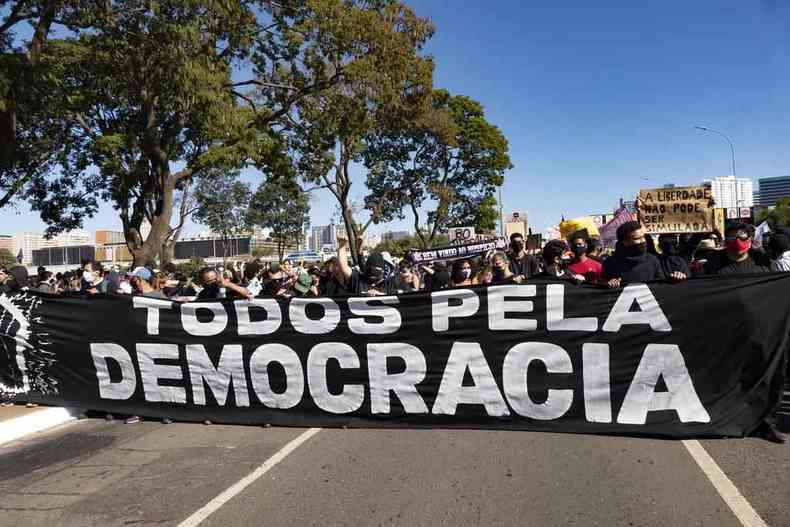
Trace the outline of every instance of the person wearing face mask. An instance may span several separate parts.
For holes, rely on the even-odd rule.
[[[420,284],[419,275],[413,270],[408,261],[404,259],[400,261],[398,266],[397,291],[399,293],[404,293],[418,291],[420,288]]]
[[[571,239],[570,250],[573,254],[573,258],[567,269],[572,273],[582,276],[587,283],[598,283],[601,281],[602,269],[602,264],[588,256],[588,242],[585,238],[579,237],[575,237]],[[549,265],[545,260],[545,254],[544,253],[544,265]]]
[[[511,270],[509,264],[508,259],[506,254],[501,252],[495,252],[491,259],[492,269],[492,284],[496,285],[518,283],[521,281],[519,276],[515,275]]]
[[[507,256],[509,260],[509,269],[513,276],[512,282],[516,283],[520,283],[533,276],[537,275],[540,271],[540,267],[536,258],[525,251],[525,244],[523,236],[519,233],[513,233],[510,237],[510,251]]]
[[[472,279],[473,273],[471,262],[465,259],[454,261],[452,265],[451,281],[451,285],[453,288],[462,287],[468,287],[474,284]]]
[[[764,255],[752,249],[754,230],[753,226],[739,223],[729,226],[725,231],[725,251],[719,251],[708,259],[698,274],[703,275],[745,274],[770,272],[769,264],[765,261]]]
[[[349,252],[347,240],[342,240],[339,245],[338,253],[337,270],[346,286],[348,293],[352,295],[364,295],[369,296],[392,295],[397,293],[397,277],[393,266],[387,261],[381,253],[371,253],[362,266],[362,272],[352,268],[348,263]]]
[[[573,272],[569,268],[569,263],[571,259],[569,248],[567,244],[561,240],[551,240],[542,248],[542,257],[544,264],[544,270],[536,276],[539,277],[567,280],[578,284],[585,281],[585,277],[582,274]]]
[[[674,273],[681,273],[687,278],[690,274],[689,266],[687,262],[679,253],[679,246],[676,234],[660,234],[658,239],[659,243],[660,254],[657,255],[663,271],[666,276],[673,276]]]
[[[616,233],[617,237],[617,242],[614,255],[603,262],[602,279],[610,288],[618,288],[624,283],[643,282],[666,279],[667,277],[664,273],[657,257],[647,253],[644,234],[640,223],[636,221],[630,221],[619,226]],[[678,275],[675,279],[682,279]]]

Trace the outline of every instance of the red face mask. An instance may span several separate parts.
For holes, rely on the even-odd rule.
[[[737,239],[726,243],[726,247],[729,252],[734,253],[741,254],[746,252],[750,249],[752,245],[752,241],[748,239],[744,240]]]

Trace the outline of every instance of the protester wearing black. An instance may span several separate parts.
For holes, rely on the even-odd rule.
[[[338,257],[332,257],[326,263],[321,282],[321,287],[320,291],[322,296],[335,297],[343,297],[353,295],[350,286],[350,280],[341,272]]]
[[[675,273],[681,273],[687,278],[690,274],[688,263],[679,253],[679,248],[676,234],[661,234],[658,239],[661,253],[657,256],[661,265],[662,270],[665,276],[671,276]]]
[[[570,261],[569,256],[569,249],[565,242],[561,240],[551,240],[542,248],[542,256],[544,264],[544,270],[536,275],[536,277],[551,278],[569,281],[575,284],[579,284],[586,279],[582,276],[570,271],[567,267]]]
[[[340,244],[338,251],[338,267],[347,284],[347,289],[351,295],[365,295],[369,296],[392,295],[397,294],[397,278],[394,267],[386,261],[381,253],[371,253],[364,262],[363,272],[351,268],[348,263],[348,247],[345,242]]]
[[[640,223],[636,221],[623,223],[617,230],[617,242],[614,255],[603,262],[603,279],[609,287],[616,288],[623,283],[640,282],[665,279],[666,276],[657,257],[646,252],[646,242]]]
[[[709,258],[700,271],[699,275],[717,275],[763,273],[770,272],[770,265],[765,254],[757,251],[752,248],[754,232],[754,226],[739,223],[728,227],[725,231],[725,250],[717,252]]]
[[[526,253],[524,239],[520,233],[513,233],[510,237],[510,246],[511,250],[508,254],[510,272],[516,277],[515,281],[519,283],[524,280],[536,275],[540,272],[540,267],[536,258],[532,255]]]
[[[14,266],[7,270],[0,270],[0,293],[14,293],[18,291],[22,288],[28,286],[29,279],[27,269],[22,266]]]

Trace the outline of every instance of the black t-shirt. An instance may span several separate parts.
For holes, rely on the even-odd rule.
[[[518,257],[511,253],[508,254],[509,260],[509,269],[516,276],[521,275],[527,278],[537,275],[540,271],[540,266],[535,256],[525,253],[522,257]]]
[[[660,254],[658,258],[664,273],[668,278],[673,272],[679,272],[689,276],[690,272],[687,261],[682,256]]]
[[[645,282],[655,280],[661,280],[667,278],[657,257],[649,253],[645,253],[639,256],[624,256],[621,252],[617,252],[611,257],[606,259],[603,264],[603,280],[608,281],[615,278],[618,278],[627,283],[636,282]]]
[[[770,267],[763,265],[754,259],[752,254],[743,261],[737,262],[730,260],[727,256],[726,251],[719,251],[714,257],[708,259],[701,271],[700,275],[715,275],[738,274],[764,273],[771,272]]]
[[[355,269],[354,269],[348,283],[348,288],[351,295],[361,295],[366,293],[372,287],[368,284],[364,275]],[[397,276],[393,276],[376,286],[375,289],[382,291],[388,295],[393,295],[397,294]]]

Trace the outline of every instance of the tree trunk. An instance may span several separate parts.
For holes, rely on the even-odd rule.
[[[347,238],[353,263],[356,265],[361,265],[362,258],[361,251],[361,245],[358,241],[358,235],[356,223],[354,222],[353,213],[347,203],[341,203],[343,221],[346,229]]]
[[[128,228],[126,234],[127,244],[132,255],[134,267],[142,266],[153,260],[161,252],[163,244],[169,233],[173,206],[173,195],[175,184],[175,178],[171,173],[163,177],[162,194],[157,209],[151,220],[151,229],[145,240],[141,241],[138,224],[133,230]]]

